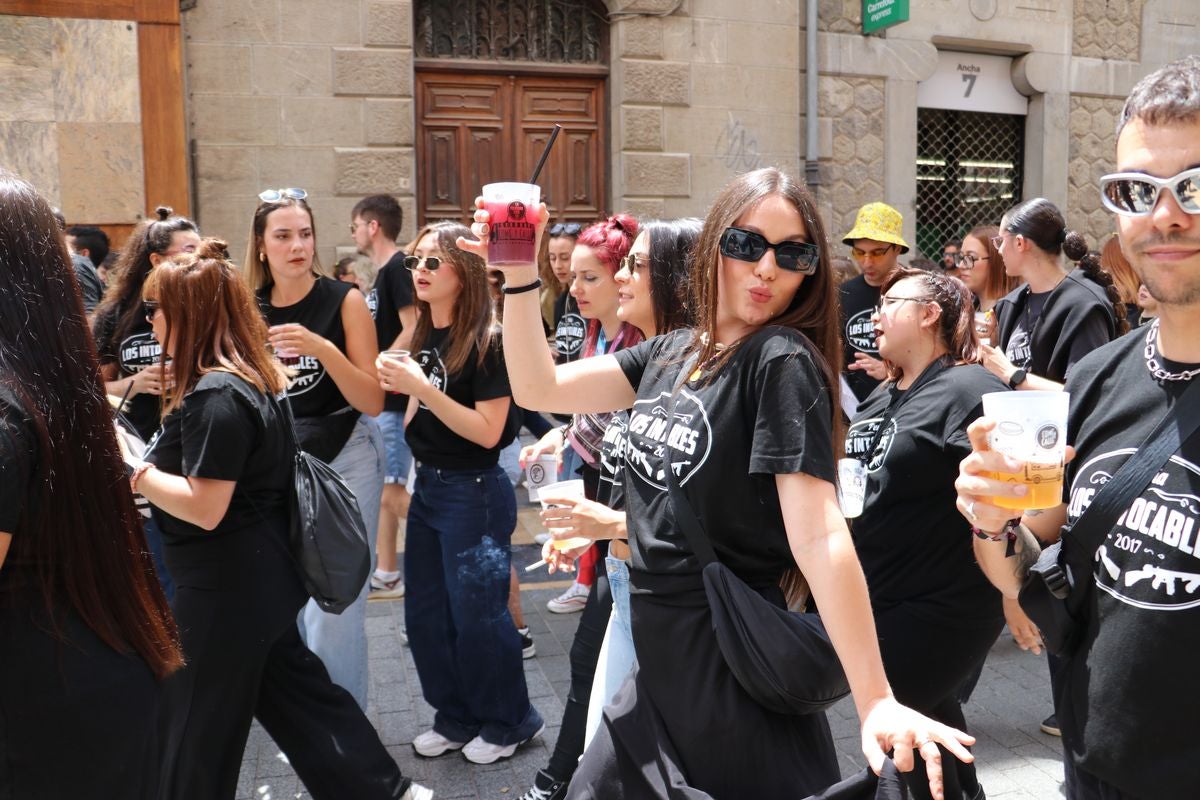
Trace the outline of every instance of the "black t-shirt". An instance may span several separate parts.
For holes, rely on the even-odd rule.
[[[308,294],[296,304],[284,307],[275,307],[270,304],[270,284],[258,291],[258,301],[269,326],[291,323],[301,324],[314,333],[327,339],[345,354],[346,340],[341,314],[342,305],[348,293],[355,287],[351,284],[319,276]],[[288,392],[294,415],[298,418],[326,416],[347,409],[349,404],[332,378],[318,359],[311,356],[301,356],[296,365],[291,365],[297,374],[289,381]]]
[[[1050,292],[1032,293],[1025,294],[1025,299],[1020,312],[1017,316],[1012,333],[1005,348],[1005,355],[1015,367],[1026,368],[1030,364],[1032,352],[1031,337],[1036,328]]]
[[[462,370],[451,375],[446,374],[445,355],[451,347],[447,339],[450,332],[448,328],[432,329],[421,350],[414,356],[433,386],[463,406],[473,408],[476,402],[512,396],[498,336],[493,343],[480,365],[477,356],[478,350],[474,347]],[[484,469],[497,465],[500,449],[511,440],[512,414],[496,447],[485,448],[458,435],[423,404],[419,404],[417,411],[405,430],[406,438],[414,457],[422,464],[445,469]]]
[[[1147,798],[1194,797],[1200,772],[1200,748],[1194,735],[1197,707],[1194,693],[1200,649],[1200,443],[1195,436],[1170,461],[1118,521],[1096,553],[1093,575],[1094,585],[1082,650],[1065,663],[1056,710],[1068,752],[1087,770],[1132,795]],[[1187,388],[1187,381],[1155,381],[1147,368],[1144,353],[1148,330],[1134,331],[1079,361],[1065,385],[1071,396],[1068,435],[1078,454],[1067,467],[1068,517],[1073,522]],[[1176,364],[1160,358],[1168,372],[1200,368],[1200,364]]]
[[[117,331],[120,312],[113,312],[95,320],[93,330],[101,365],[117,364],[117,379],[126,378],[160,362],[161,347],[153,337],[151,324],[141,314],[137,314],[129,330]],[[130,397],[124,415],[143,440],[149,440],[158,428],[160,421],[161,400],[159,396],[146,393],[140,393]]]
[[[88,257],[74,253],[71,255],[73,268],[78,282],[84,307],[86,313],[91,314],[100,301],[103,294],[103,286],[94,266]]]
[[[555,344],[558,351],[558,363],[568,363],[581,357],[584,348],[588,323],[579,313],[574,299],[568,291],[564,291],[556,304],[556,319]]]
[[[413,305],[414,300],[411,272],[404,267],[405,252],[397,251],[378,271],[375,283],[367,298],[367,304],[375,322],[378,344],[381,352],[392,347],[403,328],[399,318],[399,310]],[[403,412],[407,405],[407,396],[388,393],[385,397],[384,410]]]
[[[803,472],[832,483],[835,474],[830,390],[808,342],[794,330],[770,326],[749,335],[717,375],[707,384],[689,382],[680,393],[670,420],[667,411],[693,332],[681,329],[614,354],[638,396],[630,412],[625,457],[625,495],[632,552],[631,569],[635,574],[684,575],[699,573],[699,564],[677,524],[666,487],[665,470],[671,468],[723,563],[753,586],[775,585],[786,570],[795,566],[785,532],[774,475]]]
[[[861,274],[839,286],[839,308],[843,339],[843,364],[839,365],[839,371],[843,374],[858,400],[862,401],[879,385],[879,381],[871,377],[865,371],[847,369],[847,365],[855,362],[855,353],[863,353],[875,359],[879,358],[872,318],[874,309],[880,301],[881,292],[880,287],[870,286]]]
[[[153,513],[167,543],[182,544],[228,534],[259,525],[281,514],[290,495],[293,448],[285,422],[271,399],[240,377],[226,372],[212,372],[202,376],[194,389],[183,399],[181,407],[165,417],[159,435],[150,445],[147,460],[169,474],[237,482],[228,511],[215,530],[208,531],[172,516],[155,507]]]
[[[978,567],[974,556],[970,526],[957,510],[954,484],[960,461],[972,451],[965,428],[982,413],[982,393],[1008,390],[1002,382],[980,365],[961,365],[939,370],[928,382],[916,381],[908,391],[899,391],[892,382],[884,384],[861,404],[847,434],[846,455],[861,459],[868,468],[863,514],[852,521],[853,539],[868,582],[872,604],[881,611],[902,603],[927,622],[948,627],[972,627],[984,620],[997,620],[1002,616],[1000,596]],[[887,424],[873,453],[867,453],[885,417]]]
[[[624,464],[628,431],[629,415],[626,411],[614,413],[610,418],[600,445],[600,454],[597,462],[598,482],[595,500],[613,509],[623,509],[625,504],[624,473]]]

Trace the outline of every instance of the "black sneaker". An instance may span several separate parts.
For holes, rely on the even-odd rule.
[[[1056,715],[1052,714],[1040,724],[1040,729],[1042,732],[1052,736],[1061,737],[1061,730],[1057,722]]]
[[[544,770],[539,770],[535,777],[534,785],[524,794],[520,798],[520,800],[561,800],[565,797],[568,784],[566,781],[557,781]]]
[[[518,628],[517,631],[521,639],[522,647],[522,655],[523,659],[528,659],[533,658],[536,654],[536,646],[531,635],[529,627]]]

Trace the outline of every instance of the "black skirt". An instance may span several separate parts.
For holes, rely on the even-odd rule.
[[[724,662],[713,633],[707,603],[697,575],[694,580],[678,580],[675,585],[692,587],[667,594],[634,594],[631,598],[631,614],[638,665],[604,713],[600,730],[584,756],[567,792],[568,800],[642,800],[646,798],[741,800],[748,798],[802,798],[828,788],[839,780],[837,757],[825,714],[798,716],[776,714],[757,704],[741,687]]]

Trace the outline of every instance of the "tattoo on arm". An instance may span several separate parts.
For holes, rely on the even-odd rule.
[[[1018,579],[1023,582],[1028,575],[1030,568],[1036,563],[1041,552],[1040,542],[1027,526],[1020,524],[1015,531],[1016,539],[1014,546],[1009,549],[1007,556],[1016,558],[1015,573]]]

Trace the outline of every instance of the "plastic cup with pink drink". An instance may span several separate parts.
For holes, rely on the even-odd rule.
[[[488,262],[494,265],[536,264],[535,243],[537,225],[539,221],[540,187],[533,183],[503,182],[484,185],[482,195],[489,217],[489,241]]]

